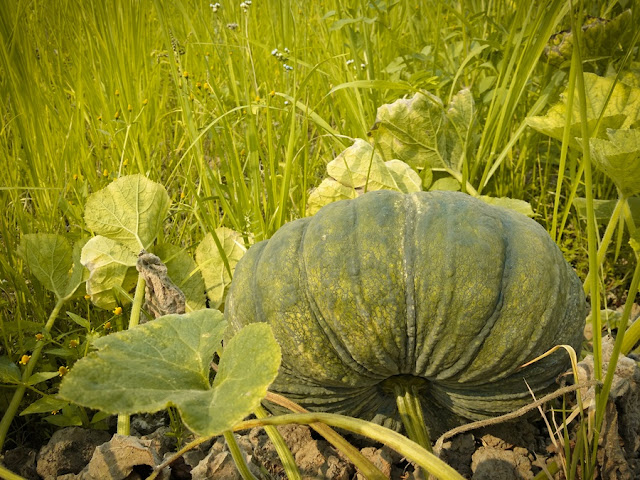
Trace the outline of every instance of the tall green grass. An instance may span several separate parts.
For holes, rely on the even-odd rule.
[[[535,2],[526,5],[506,0],[471,0],[455,2],[328,1],[296,2],[289,0],[255,1],[244,10],[239,2],[224,2],[216,12],[206,1],[185,0],[142,2],[60,0],[56,2],[11,1],[0,3],[0,159],[0,206],[5,214],[0,221],[1,353],[15,360],[33,348],[33,335],[52,309],[55,300],[31,280],[15,250],[21,234],[35,232],[59,232],[75,240],[87,234],[82,209],[87,196],[121,175],[140,172],[167,186],[174,204],[164,238],[191,250],[206,233],[223,224],[242,233],[248,244],[269,237],[283,224],[305,214],[309,190],[320,182],[326,163],[358,137],[366,139],[379,106],[422,88],[447,100],[462,88],[470,88],[476,101],[478,128],[477,149],[465,158],[465,176],[478,193],[526,199],[584,278],[589,270],[613,272],[631,281],[631,267],[616,267],[614,255],[593,257],[602,233],[578,217],[572,207],[573,196],[618,197],[610,181],[561,144],[538,135],[524,125],[525,116],[542,114],[570,81],[569,70],[552,67],[540,59],[550,34],[570,27],[572,19],[588,14],[612,17],[622,9],[617,2],[586,2],[571,9],[567,1]],[[599,290],[604,298],[608,280],[596,275],[592,289],[592,305],[599,305]],[[56,334],[62,337],[73,325],[61,317]],[[95,311],[92,318],[99,324],[111,313]],[[6,446],[18,443],[15,429]],[[580,78],[582,65],[575,65],[572,74]],[[81,303],[70,308],[89,308]]]

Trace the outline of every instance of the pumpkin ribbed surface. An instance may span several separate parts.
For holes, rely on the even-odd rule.
[[[525,380],[535,392],[549,387],[568,366],[568,355],[562,350],[526,368],[518,367],[558,344],[568,344],[579,350],[585,318],[585,301],[581,283],[545,230],[533,220],[509,210],[488,205],[461,193],[441,192],[402,193],[379,191],[324,206],[316,215],[286,224],[270,239],[252,246],[237,266],[224,313],[234,330],[253,322],[269,322],[282,348],[283,360],[279,376],[271,388],[312,410],[338,412],[396,426],[397,416],[395,398],[386,385],[394,379],[412,381],[420,385],[427,422],[437,431],[449,426],[452,418],[480,419],[510,411],[531,400]],[[439,424],[434,417],[451,418]]]

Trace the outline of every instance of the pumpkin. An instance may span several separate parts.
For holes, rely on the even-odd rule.
[[[410,194],[387,191],[378,191],[326,205],[315,216],[291,221],[276,232],[272,238],[253,245],[237,265],[224,313],[233,330],[253,322],[269,322],[282,349],[283,359],[279,374],[271,389],[311,410],[333,412],[368,419],[396,429],[400,426],[394,386],[402,384],[418,392],[425,420],[434,434],[463,421],[482,419],[513,410],[532,400],[526,384],[536,393],[548,389],[568,367],[569,357],[562,349],[526,367],[522,365],[561,343],[579,349],[587,310],[581,282],[544,229],[537,222],[513,211],[490,205],[459,192],[421,192]]]

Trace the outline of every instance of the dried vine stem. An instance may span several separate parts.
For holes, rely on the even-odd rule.
[[[463,425],[450,430],[441,435],[436,442],[434,448],[434,453],[439,456],[443,445],[444,441],[459,434],[480,428],[497,424],[512,420],[522,416],[530,411],[535,409],[547,402],[568,393],[578,390],[596,385],[602,385],[602,382],[598,380],[590,380],[579,384],[563,387],[515,411],[496,417],[478,421]]]

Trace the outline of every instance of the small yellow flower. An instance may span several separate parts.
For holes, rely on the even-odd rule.
[[[31,355],[26,355],[26,354],[22,356],[19,362],[22,365],[26,365],[29,361],[31,357]]]
[[[68,367],[64,366],[60,366],[58,370],[58,373],[60,377],[62,377],[67,374],[69,370]]]
[[[98,115],[97,119],[99,120],[97,121],[102,121],[102,116],[100,115]]]
[[[78,174],[73,174],[73,180],[77,181],[79,177]]]
[[[113,311],[114,315],[122,315],[123,310],[122,307],[119,306],[115,308],[114,309]]]
[[[86,300],[90,300],[91,296],[89,294],[85,294],[87,295],[84,295],[84,299]]]
[[[196,88],[201,89],[202,87],[202,86],[201,82],[196,82]]]
[[[109,321],[107,321],[104,325],[104,329],[108,331],[109,330],[112,328],[111,322]]]
[[[187,71],[183,71],[183,74],[182,74],[185,79],[188,79],[189,77],[189,75]]]
[[[189,98],[192,102],[194,100],[194,96],[193,93],[191,93],[189,94]]]
[[[132,105],[130,104],[129,103],[127,108],[130,113],[133,109]]]
[[[259,95],[256,95],[255,100],[255,102],[259,102],[261,99]]]
[[[184,191],[181,191],[180,194],[180,199],[184,199],[185,198],[185,194]]]
[[[114,117],[116,120],[119,119],[120,115],[120,111],[116,111],[115,115],[114,116]]]
[[[270,96],[273,97],[274,97],[276,93],[275,90],[273,90],[270,92]]]
[[[104,177],[108,177],[109,173],[107,169],[104,169],[102,174],[103,174]]]
[[[127,157],[123,162],[123,166],[127,166],[129,162],[129,160]]]
[[[145,106],[148,104],[148,100],[149,99],[145,98],[142,103],[144,107]]]
[[[246,150],[244,149],[242,149],[240,153],[241,156],[244,156],[246,154]]]
[[[115,91],[115,96],[119,96],[120,94],[120,92],[117,88]]]
[[[44,335],[40,333],[39,333],[35,335],[36,340],[38,341],[42,341],[44,339]]]
[[[73,339],[69,341],[69,347],[72,348],[77,348],[79,344],[79,341],[77,339]]]
[[[59,410],[54,410],[50,413],[53,415],[57,415],[59,412]]]

